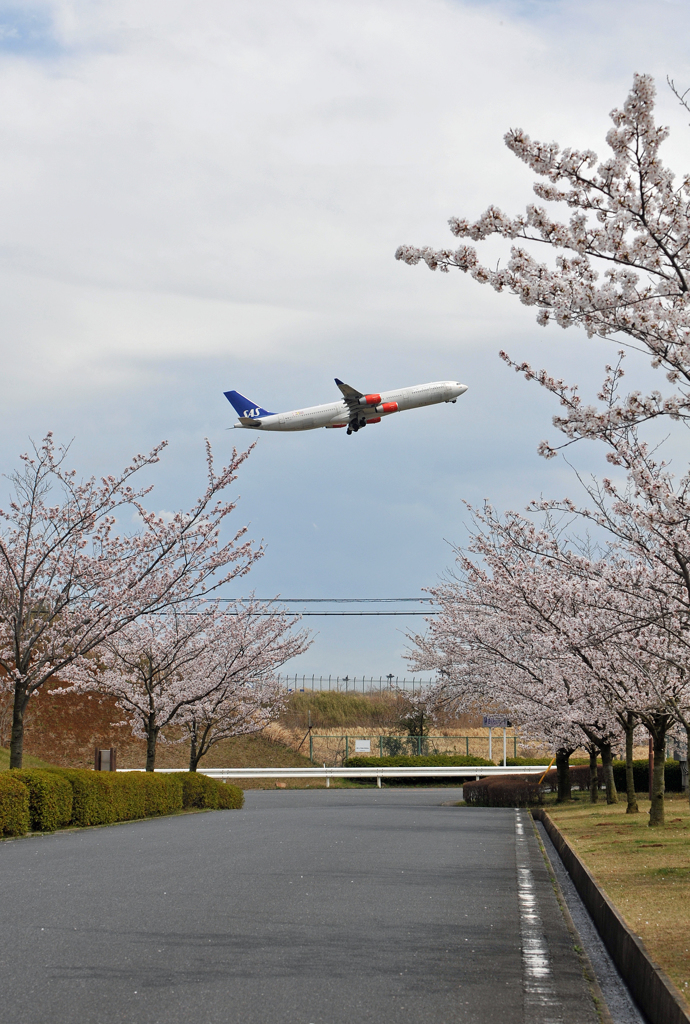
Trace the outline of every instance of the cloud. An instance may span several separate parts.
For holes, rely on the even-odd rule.
[[[398,243],[449,245],[448,216],[478,213],[491,201],[515,212],[531,199],[530,174],[502,145],[506,128],[520,125],[536,137],[603,150],[609,109],[623,101],[635,69],[690,82],[682,11],[668,4],[596,2],[473,3],[468,0],[209,0],[57,0],[0,8],[0,196],[0,310],[3,368],[3,469],[10,468],[28,433],[37,436],[50,427],[71,438],[87,472],[111,468],[164,436],[172,440],[159,471],[156,505],[175,509],[190,501],[203,478],[202,439],[208,433],[222,455],[237,438],[222,391],[230,386],[277,410],[331,399],[335,374],[365,389],[382,389],[426,379],[464,378],[471,389],[457,406],[421,412],[347,440],[338,432],[263,439],[237,484],[243,496],[238,513],[269,543],[254,585],[270,592],[412,591],[432,582],[450,557],[442,538],[459,536],[463,497],[519,507],[540,491],[567,491],[567,470],[538,461],[533,448],[550,430],[551,403],[497,363],[500,346],[580,381],[595,382],[608,352],[576,334],[536,329],[533,312],[466,279],[402,266],[392,259]],[[374,627],[362,637],[359,672],[390,671],[400,637],[393,631],[378,649]],[[686,140],[684,112],[662,91],[661,114],[675,125],[669,152],[678,162]],[[329,672],[330,637],[307,654],[304,670]]]

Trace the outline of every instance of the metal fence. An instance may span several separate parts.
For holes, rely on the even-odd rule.
[[[491,741],[488,735],[430,735],[418,736],[386,734],[368,736],[337,734],[320,734],[309,731],[309,757],[311,762],[328,763],[341,766],[351,756],[359,754],[382,757],[403,755],[412,756],[426,756],[438,754],[477,756],[491,760],[496,756],[501,762],[507,757],[517,758],[518,737],[514,735],[506,736],[505,744],[502,737]]]
[[[397,688],[414,692],[419,692],[422,688],[436,683],[437,679],[430,679],[398,677],[391,674],[377,677],[353,676],[346,675],[342,677],[338,676],[294,675],[286,675],[278,674],[278,681],[290,692],[320,691],[353,692],[369,693],[374,692],[381,692]]]

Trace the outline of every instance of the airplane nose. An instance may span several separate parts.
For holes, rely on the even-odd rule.
[[[465,393],[468,389],[468,386],[457,382],[456,385],[459,390],[458,394],[461,395]]]

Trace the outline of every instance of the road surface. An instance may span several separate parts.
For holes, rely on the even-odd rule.
[[[555,896],[529,817],[524,811],[443,806],[460,794],[452,789],[248,791],[243,811],[209,812],[3,842],[0,846],[3,927],[0,931],[1,1024],[433,1024],[596,1024],[593,1001]]]

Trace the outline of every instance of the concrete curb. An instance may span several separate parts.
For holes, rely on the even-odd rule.
[[[629,928],[560,831],[543,809],[537,808],[531,810],[534,818],[541,821],[560,856],[612,959],[638,1005],[652,1024],[690,1024],[690,1018],[675,987],[664,971],[651,960],[642,942]]]

